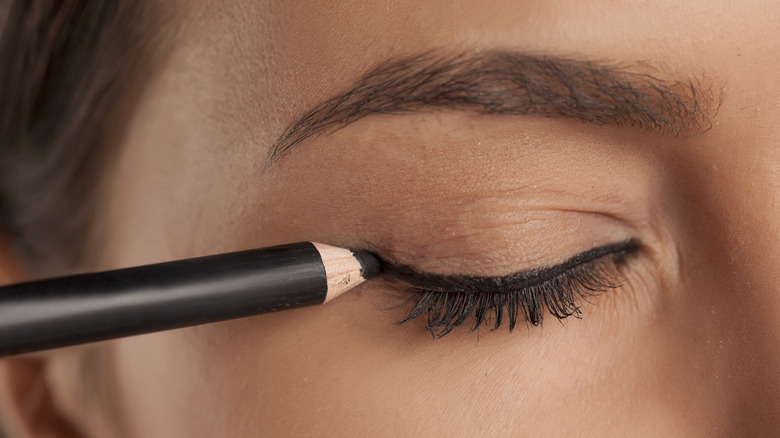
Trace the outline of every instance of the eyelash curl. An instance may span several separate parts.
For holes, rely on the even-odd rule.
[[[620,287],[623,281],[622,269],[629,258],[638,252],[640,244],[636,238],[621,242],[596,248],[573,257],[558,266],[537,269],[499,278],[468,276],[444,276],[440,282],[447,285],[436,289],[411,286],[408,297],[392,308],[410,308],[408,314],[396,323],[403,324],[427,314],[426,328],[436,337],[442,337],[471,320],[470,331],[474,332],[484,325],[492,331],[497,330],[506,320],[510,333],[522,320],[528,325],[538,326],[542,324],[545,312],[560,320],[572,316],[581,318],[581,311],[577,301]],[[393,266],[389,269],[394,276],[402,278],[412,276],[419,278],[425,276],[405,267]]]

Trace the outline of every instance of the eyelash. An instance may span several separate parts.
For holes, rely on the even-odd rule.
[[[471,332],[476,331],[481,325],[490,326],[491,331],[497,330],[506,320],[511,333],[520,321],[536,326],[542,324],[545,311],[560,320],[572,316],[580,318],[581,310],[577,304],[578,298],[584,299],[620,287],[622,283],[622,269],[629,257],[639,250],[639,242],[634,239],[613,246],[614,251],[572,266],[547,278],[544,274],[557,269],[553,268],[532,271],[528,277],[530,284],[503,292],[461,292],[426,289],[412,286],[409,290],[409,296],[394,308],[412,307],[407,315],[396,323],[403,324],[427,314],[426,328],[436,337],[447,335],[454,329],[472,320]],[[564,266],[584,256],[579,255],[558,266]]]

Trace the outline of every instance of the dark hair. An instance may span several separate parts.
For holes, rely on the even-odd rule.
[[[29,271],[35,274],[54,274],[76,269],[83,264],[99,238],[96,216],[101,176],[115,153],[122,130],[121,116],[134,104],[132,89],[140,86],[150,65],[152,39],[149,31],[157,28],[152,21],[157,19],[146,3],[135,0],[101,1],[77,0],[14,0],[7,8],[0,45],[0,100],[3,106],[0,115],[0,233]]]

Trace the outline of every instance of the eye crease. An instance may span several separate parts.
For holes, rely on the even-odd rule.
[[[402,324],[427,314],[427,321],[425,326],[434,336],[441,337],[471,320],[471,332],[484,325],[494,332],[506,321],[511,333],[521,320],[534,326],[542,324],[545,311],[560,320],[571,316],[580,317],[581,311],[577,303],[578,298],[586,298],[619,287],[622,282],[622,269],[630,258],[638,254],[641,244],[637,238],[596,247],[576,255],[557,265],[523,271],[500,277],[451,274],[447,275],[421,272],[409,266],[383,261],[385,274],[408,285],[409,296],[392,309],[409,308],[409,313],[397,323]]]

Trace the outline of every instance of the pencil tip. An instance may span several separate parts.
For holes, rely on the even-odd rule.
[[[381,263],[377,257],[366,251],[354,251],[346,248],[336,247],[324,244],[312,242],[320,254],[327,278],[328,290],[325,300],[327,302],[381,272]]]
[[[360,264],[361,268],[361,276],[365,279],[369,279],[375,276],[381,272],[381,262],[376,256],[369,252],[360,250],[362,251],[353,251],[353,254]]]

